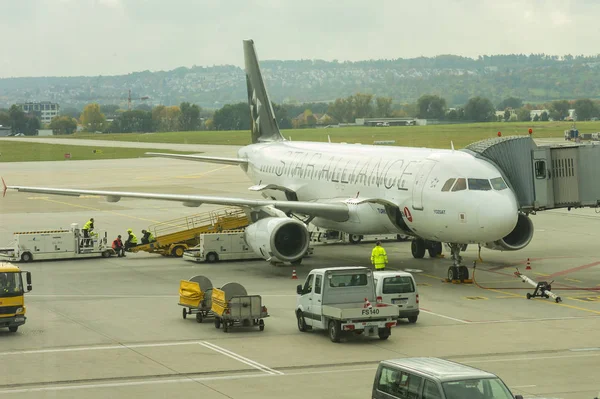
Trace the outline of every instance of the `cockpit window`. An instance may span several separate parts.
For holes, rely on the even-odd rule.
[[[457,179],[455,184],[451,191],[453,192],[465,190],[467,189],[467,186],[466,179],[462,178],[458,178],[460,179]]]
[[[505,182],[502,177],[496,177],[498,178],[491,179],[491,183],[494,189],[497,190],[502,190],[507,188],[507,186]]]
[[[449,191],[453,184],[456,179],[455,178],[451,178],[447,180],[442,188],[441,192],[442,191]]]
[[[468,181],[469,190],[482,191],[487,191],[492,189],[489,180],[485,179],[481,179],[469,178]]]

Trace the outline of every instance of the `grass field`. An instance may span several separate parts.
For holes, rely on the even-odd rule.
[[[111,159],[134,158],[143,156],[144,152],[149,152],[154,150],[144,148],[144,149],[109,147],[101,147],[97,148],[93,147],[35,143],[24,141],[0,141],[0,162],[20,162],[51,161],[66,160],[65,154],[70,153],[70,160],[88,160]],[[168,151],[176,153],[176,151]]]
[[[528,129],[532,127],[534,137],[563,137],[565,130],[571,127],[571,122],[547,122],[505,123],[488,123],[394,127],[350,127],[323,129],[308,129],[282,130],[282,135],[295,141],[304,141],[327,142],[329,134],[332,142],[341,142],[371,144],[375,141],[386,140],[395,140],[395,145],[417,147],[450,148],[450,141],[454,143],[455,148],[462,148],[473,142],[487,138],[497,137],[497,132],[501,131],[503,136],[528,134]],[[197,132],[178,132],[138,134],[134,133],[124,134],[78,134],[71,136],[60,136],[73,138],[124,141],[193,144],[218,144],[245,145],[250,143],[250,131],[199,131]],[[581,133],[589,133],[600,131],[600,122],[578,122],[577,127]]]

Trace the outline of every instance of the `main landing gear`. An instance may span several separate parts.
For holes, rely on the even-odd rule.
[[[467,246],[466,244],[449,244],[451,251],[451,256],[454,264],[448,268],[448,273],[447,282],[454,282],[471,283],[472,281],[469,277],[469,272],[467,267],[461,264],[462,262],[461,251],[465,251]],[[428,241],[416,237],[411,244],[411,251],[414,258],[419,259],[424,258],[426,250],[431,258],[439,257],[442,252],[442,242]]]

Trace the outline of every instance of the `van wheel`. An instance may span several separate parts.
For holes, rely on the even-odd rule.
[[[110,251],[107,250],[107,251],[102,252],[102,257],[105,258],[109,258],[111,255]]]
[[[8,328],[10,332],[15,333],[13,332],[17,332],[18,328],[18,326],[11,326]]]
[[[206,261],[210,263],[214,263],[218,261],[218,256],[216,253],[212,252],[206,255]]]
[[[304,318],[301,311],[298,311],[297,314],[297,323],[299,331],[304,332],[308,331],[307,330],[307,326]]]
[[[418,318],[418,316],[412,316],[408,317],[409,324],[410,323],[416,323]]]
[[[379,338],[382,340],[387,340],[391,334],[391,328],[380,328],[378,331]]]
[[[32,256],[31,253],[27,252],[26,252],[21,255],[21,260],[24,262],[30,262],[32,260]]]
[[[328,328],[330,340],[333,342],[340,342],[340,322],[335,320],[330,320]]]

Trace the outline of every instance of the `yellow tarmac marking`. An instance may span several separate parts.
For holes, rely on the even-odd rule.
[[[504,296],[500,296],[494,297],[497,299],[511,299],[520,298],[523,296],[510,295],[506,295]]]
[[[444,279],[444,278],[428,274],[424,273],[420,273],[418,274],[424,276],[438,280],[440,280],[440,281]]]
[[[578,283],[582,283],[582,281],[575,279],[569,278],[565,278],[565,280]]]
[[[532,274],[534,274],[547,277],[548,276],[550,276],[550,274],[540,273],[535,272]]]
[[[107,210],[101,210],[101,209],[83,205],[76,204],[55,200],[47,199],[47,197],[44,201],[65,205],[72,207],[76,207],[89,210],[94,210],[94,211],[110,213],[116,215],[133,219],[135,219],[155,223],[160,223],[160,221],[149,219],[142,218],[134,216],[113,211]]]

